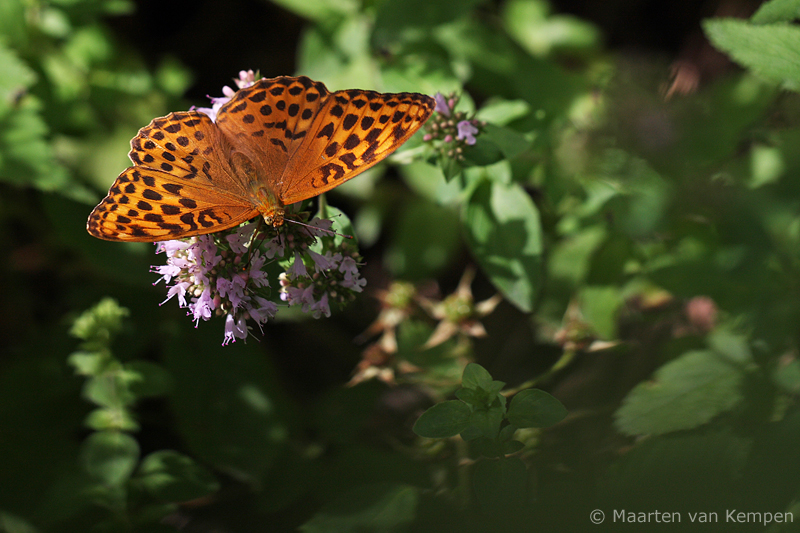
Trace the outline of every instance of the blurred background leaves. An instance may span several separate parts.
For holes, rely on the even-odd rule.
[[[0,2],[0,243],[3,247],[0,336],[0,531],[265,531],[419,531],[504,529],[583,530],[592,509],[783,512],[795,508],[800,486],[798,395],[800,292],[800,111],[795,0],[694,3],[417,0],[247,0],[168,3],[146,0],[7,0]],[[385,164],[332,192],[327,201],[350,216],[365,259],[366,294],[331,320],[279,319],[246,343],[221,348],[222,323],[193,324],[175,305],[157,306],[166,297],[148,268],[159,261],[150,245],[99,242],[85,232],[86,216],[128,161],[129,140],[153,118],[206,103],[243,68],[269,77],[303,73],[335,89],[461,93],[459,109],[486,123],[458,163],[439,159],[419,135]],[[569,411],[563,423],[517,436],[525,446],[507,461],[486,466],[462,441],[418,439],[410,429],[424,409],[451,396],[470,361],[477,361],[513,391],[536,385],[554,395]],[[515,492],[507,501],[492,503],[491,471],[503,472]],[[499,292],[504,302],[480,307]]]

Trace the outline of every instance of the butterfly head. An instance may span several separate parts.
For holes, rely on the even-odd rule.
[[[263,217],[267,225],[270,225],[276,228],[284,224],[284,210],[281,208],[277,208],[270,214],[264,214]]]
[[[277,227],[283,225],[285,212],[283,203],[277,197],[268,187],[261,183],[255,182],[251,182],[251,191],[250,198],[254,206],[261,215],[268,226]]]

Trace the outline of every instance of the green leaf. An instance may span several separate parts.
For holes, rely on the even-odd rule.
[[[461,164],[454,158],[445,156],[441,156],[438,161],[441,170],[444,177],[445,181],[449,183],[455,177],[461,173],[463,169]]]
[[[724,507],[733,494],[742,494],[734,488],[746,478],[749,493],[755,485],[762,491],[765,486],[752,479],[756,476],[743,473],[753,449],[753,435],[726,427],[720,428],[709,427],[695,431],[648,437],[638,442],[617,460],[605,474],[600,492],[602,499],[598,506],[615,501],[625,501],[626,505],[644,506],[656,504],[680,509]],[[778,466],[786,463],[772,456],[767,464]],[[766,501],[763,494],[759,494],[759,499],[750,501]],[[770,475],[770,483],[776,483],[776,476]],[[681,487],[681,490],[664,490],[668,487]],[[760,433],[767,429],[762,426]]]
[[[463,146],[462,154],[463,166],[467,167],[472,166],[489,166],[504,160],[504,155],[501,149],[496,143],[486,139],[482,139],[478,136],[479,141],[472,145]],[[451,175],[445,170],[446,178]]]
[[[441,272],[464,247],[460,237],[460,224],[457,210],[441,206],[423,199],[415,198],[404,205],[395,221],[392,231],[394,236],[385,256],[386,265],[395,277],[410,280],[430,279]]]
[[[561,421],[567,415],[567,410],[560,401],[546,392],[536,389],[526,389],[516,394],[511,401],[508,411],[508,418],[511,423],[518,428],[541,427],[551,426]]]
[[[397,333],[398,350],[395,356],[398,360],[405,360],[418,367],[425,368],[428,378],[441,384],[441,394],[449,394],[460,388],[460,384],[463,373],[463,366],[453,354],[457,341],[452,339],[426,350],[419,349],[431,336],[434,330],[430,324],[413,318],[404,321],[399,325]]]
[[[528,149],[532,142],[524,135],[512,129],[487,123],[478,137],[476,144],[481,143],[490,142],[498,148],[506,159],[512,159]]]
[[[344,16],[353,14],[357,11],[358,3],[356,0],[273,0],[275,4],[295,13],[300,16],[309,19],[324,22]]]
[[[476,391],[475,389],[469,388],[461,388],[455,392],[455,396],[460,400],[475,407],[481,407],[485,405],[486,395],[485,393]]]
[[[13,105],[15,99],[21,96],[36,80],[36,74],[26,63],[19,59],[14,51],[0,42],[0,116],[4,115],[3,110]]]
[[[444,206],[456,204],[461,201],[462,187],[458,180],[445,181],[443,171],[438,165],[423,161],[417,161],[401,166],[396,170],[403,176],[405,182],[416,194],[440,205]]]
[[[783,362],[776,367],[773,374],[773,378],[776,384],[777,385],[787,392],[794,395],[800,393],[800,361],[794,359],[787,362]]]
[[[476,434],[492,440],[496,440],[500,431],[500,425],[504,417],[504,412],[502,408],[497,407],[487,408],[474,410],[470,415],[469,420],[469,427],[470,431],[468,434],[469,438],[461,437],[465,440],[472,440],[472,436]]]
[[[506,298],[523,311],[528,312],[532,310],[535,297],[541,285],[542,267],[542,237],[538,211],[525,190],[516,184],[506,185],[486,180],[477,187],[462,212],[462,222],[467,232],[467,241],[475,257],[492,282]]]
[[[403,2],[387,1],[379,3],[375,19],[375,41],[379,47],[388,45],[393,41],[397,39],[405,32],[415,29],[431,28],[440,24],[448,23],[462,16],[466,15],[479,0],[443,1],[431,2],[427,0],[404,0]]]
[[[476,119],[490,123],[498,126],[502,126],[508,123],[526,116],[530,111],[530,106],[525,100],[507,100],[500,98],[493,98],[481,107],[476,114]]]
[[[120,306],[113,298],[103,298],[98,304],[81,314],[73,323],[70,334],[85,341],[95,342],[107,346],[112,338],[121,328],[123,319],[129,315],[129,310]]]
[[[498,436],[498,440],[501,441],[506,442],[511,440],[516,432],[518,428],[513,424],[508,424],[503,427],[500,432]]]
[[[553,278],[566,281],[575,286],[584,281],[590,271],[590,266],[592,257],[597,248],[607,239],[607,231],[600,223],[592,226],[586,227],[555,244],[549,253],[548,266],[548,274]]]
[[[594,285],[621,285],[627,278],[625,269],[634,253],[632,240],[623,235],[614,232],[595,251],[591,260],[587,284]]]
[[[47,137],[48,127],[39,112],[39,105],[30,98],[23,98],[19,105],[10,113],[4,114],[0,111],[0,180],[21,186],[34,186],[43,191],[56,191],[68,197],[75,198],[85,197],[85,188],[71,179],[66,170],[55,158],[52,145]]]
[[[502,450],[504,454],[509,455],[515,453],[524,448],[524,443],[516,440],[510,440],[502,444]]]
[[[68,358],[68,363],[75,369],[75,373],[79,375],[90,376],[98,375],[106,366],[109,360],[108,355],[101,352],[88,352],[81,351],[73,352]]]
[[[776,22],[790,22],[800,17],[800,0],[772,0],[763,3],[749,20],[755,24],[766,24]]]
[[[374,531],[378,532],[403,531],[405,526],[411,523],[415,518],[419,495],[419,489],[408,485],[391,483],[380,483],[361,486],[347,491],[323,506],[317,514],[298,528],[305,533],[360,532]]]
[[[596,27],[588,22],[576,17],[565,15],[551,15],[549,3],[536,0],[512,0],[504,4],[503,17],[504,25],[511,37],[530,53],[536,56],[546,56],[554,49],[589,49],[597,47],[601,39],[600,33]]]
[[[138,380],[138,375],[127,371],[118,363],[113,363],[101,374],[88,380],[84,385],[83,394],[84,398],[98,405],[115,409],[133,404],[136,399],[130,389],[131,382]]]
[[[492,396],[497,396],[500,391],[505,387],[506,383],[498,380],[495,380],[491,382],[486,390]],[[504,402],[503,403],[504,406]]]
[[[143,458],[137,474],[137,480],[150,495],[159,500],[166,502],[184,502],[208,495],[219,490],[219,482],[209,471],[199,465],[189,457],[172,450],[162,450],[150,454]]]
[[[113,430],[131,432],[137,431],[141,428],[129,411],[121,407],[112,407],[108,408],[104,407],[93,410],[86,418],[86,425],[90,428],[97,431]]]
[[[470,425],[460,432],[460,438],[466,442],[474,441],[481,438],[485,438],[481,429],[473,425]]]
[[[121,485],[127,481],[134,469],[139,457],[139,446],[135,439],[125,433],[114,431],[103,431],[91,434],[82,444],[81,456],[87,472],[94,478],[108,485],[115,486]]]
[[[471,439],[466,439],[470,444],[470,450],[471,454],[475,454],[490,458],[501,457],[505,455],[502,450],[504,444],[496,440],[482,436]]]
[[[478,389],[489,390],[493,381],[492,377],[486,369],[477,363],[469,363],[464,369],[462,377],[462,387],[470,389]]]
[[[760,144],[756,144],[751,147],[751,166],[752,170],[749,182],[749,186],[754,189],[773,183],[777,183],[784,174],[786,169],[783,155],[780,149],[775,147]]]
[[[344,212],[337,208],[328,204],[324,196],[319,200],[319,210],[312,218],[316,217],[322,219],[327,219],[332,221],[331,230],[337,233],[337,235],[327,236],[317,240],[311,247],[317,253],[321,252],[322,248],[322,244],[321,239],[332,239],[335,245],[340,246],[345,240],[353,244],[357,244],[357,241],[344,236],[355,237],[355,231],[349,218]]]
[[[437,404],[431,407],[421,415],[412,428],[417,435],[428,438],[446,438],[459,434],[469,425],[471,410],[467,404],[457,400],[449,400]]]
[[[778,82],[782,82],[794,90],[800,89],[800,27],[780,23],[755,25],[741,19],[713,19],[704,21],[704,27],[706,34],[714,46],[727,53],[738,63],[765,78]]]
[[[616,424],[620,431],[628,435],[655,434],[694,428],[709,421],[716,416],[734,407],[741,399],[740,387],[743,375],[740,369],[712,351],[691,351],[664,365],[656,372],[652,381],[640,383],[628,394],[619,410],[615,414]]]
[[[0,2],[0,35],[3,35],[4,43],[16,49],[23,49],[28,43],[30,25],[27,23],[28,7],[19,1],[4,2]],[[4,73],[0,79],[7,81],[5,77],[8,73]]]
[[[743,335],[735,333],[723,327],[719,327],[712,331],[708,336],[707,340],[710,347],[717,353],[726,357],[732,362],[743,365],[754,362],[747,337]]]
[[[591,326],[596,334],[603,339],[609,340],[617,338],[617,314],[624,302],[620,288],[616,286],[595,287],[587,286],[580,291],[579,296],[583,317]]]

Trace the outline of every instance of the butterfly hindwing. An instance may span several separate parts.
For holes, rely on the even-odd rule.
[[[208,116],[197,112],[182,112],[155,119],[132,140],[129,157],[135,165],[122,172],[110,189],[107,196],[94,210],[88,220],[87,229],[93,236],[108,240],[152,242],[214,232],[237,225],[257,214],[238,181],[233,178],[229,164],[222,154],[227,148],[224,140]]]
[[[258,214],[251,205],[232,200],[230,196],[219,194],[162,171],[139,167],[130,167],[121,173],[105,198],[92,212],[87,227],[89,233],[96,237],[107,240],[152,242],[210,233],[236,226]]]

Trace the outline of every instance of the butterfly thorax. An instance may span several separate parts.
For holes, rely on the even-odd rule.
[[[250,182],[251,188],[251,192],[250,196],[251,200],[264,219],[267,225],[278,227],[282,225],[284,221],[284,209],[277,197],[268,187],[261,183],[254,182]]]
[[[248,195],[253,205],[263,217],[267,225],[275,227],[282,226],[284,219],[284,208],[283,204],[275,193],[267,184],[262,174],[264,171],[257,168],[250,158],[240,152],[234,152],[231,156],[231,164],[240,181],[247,184]]]

